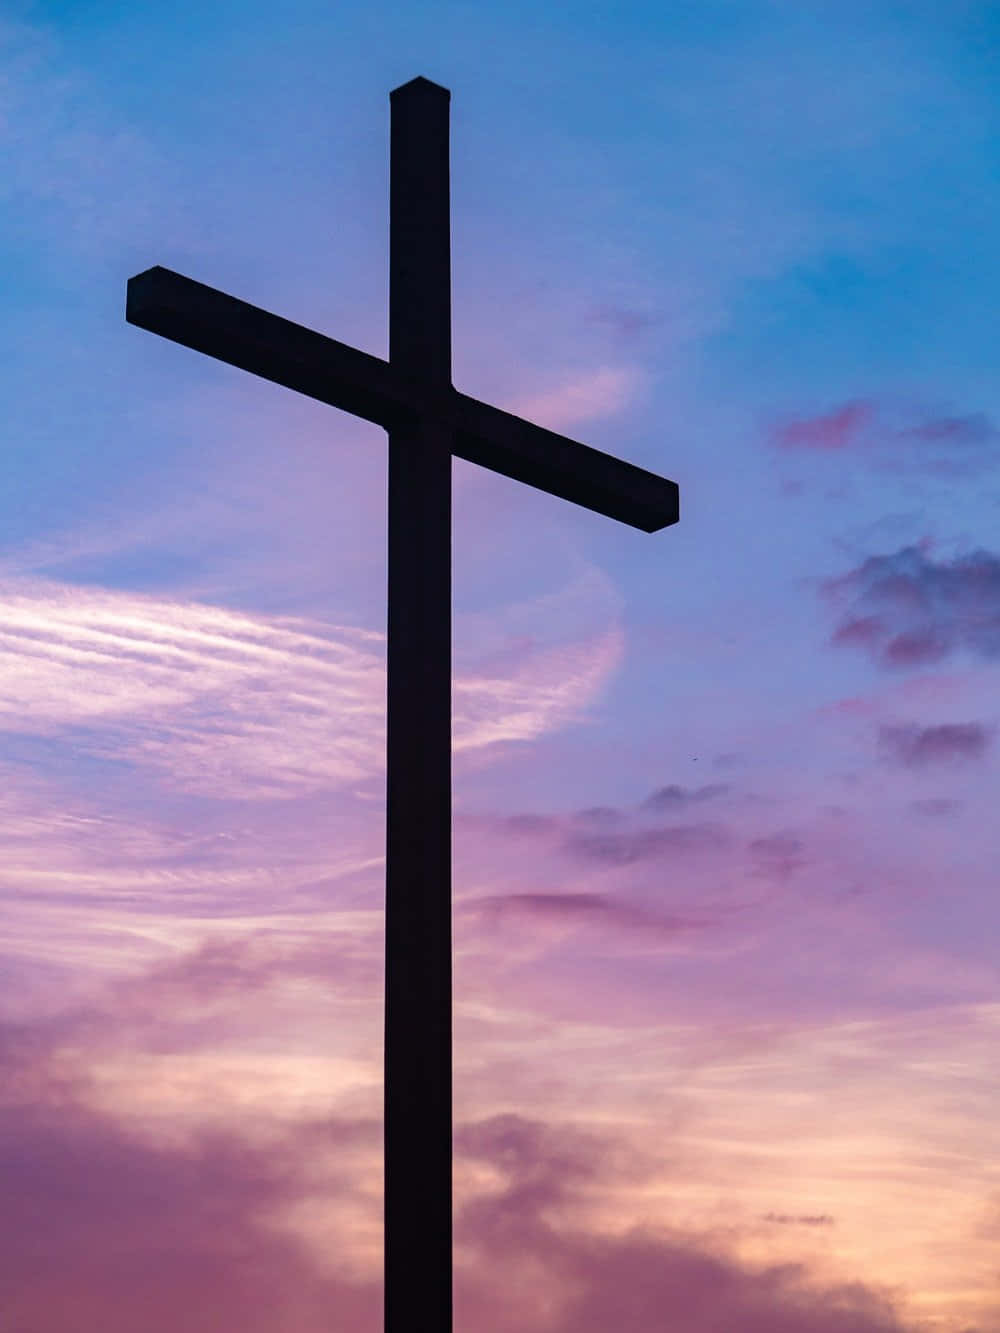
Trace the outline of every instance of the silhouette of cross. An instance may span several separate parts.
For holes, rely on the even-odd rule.
[[[457,392],[451,383],[449,91],[420,76],[391,92],[389,361],[384,361],[158,266],[128,280],[126,320],[137,326],[381,425],[388,431],[387,723],[384,1080],[384,1329],[389,1333],[452,1333],[451,649],[451,458],[452,454],[651,533],[679,521],[677,484]]]

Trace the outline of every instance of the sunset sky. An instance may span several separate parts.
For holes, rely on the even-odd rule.
[[[386,356],[389,90],[419,74],[451,89],[455,385],[679,483],[681,523],[651,536],[460,461],[454,461],[455,1330],[474,1333],[1000,1333],[999,960],[1000,498],[1000,11],[984,0],[578,0],[282,0],[6,0],[0,12],[0,364],[6,480],[0,498],[0,1330],[9,1333],[380,1333],[382,1316],[382,994],[386,441],[382,430],[125,324],[126,278],[158,263],[375,354]]]

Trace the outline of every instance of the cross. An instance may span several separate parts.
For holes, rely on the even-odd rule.
[[[677,484],[460,393],[451,384],[449,91],[420,76],[391,91],[389,360],[373,356],[156,265],[128,280],[126,321],[377,424],[388,431],[387,722],[384,1076],[384,1333],[452,1333],[451,625],[451,460],[452,454],[650,533],[679,521]]]

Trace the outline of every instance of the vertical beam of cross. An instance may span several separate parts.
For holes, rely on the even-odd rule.
[[[421,77],[393,90],[391,97],[390,361],[382,360],[156,265],[128,280],[126,318],[132,324],[378,424],[389,432],[388,503],[387,771],[385,1009],[385,1333],[452,1333],[451,752],[451,454],[649,533],[679,521],[678,484],[457,392],[450,381],[449,91]]]
[[[384,1333],[452,1333],[451,618],[451,429],[428,415],[415,422],[390,428],[388,453],[387,802],[385,945],[384,1092]],[[451,382],[450,212],[449,199],[449,91],[426,80],[413,81],[391,92],[389,364],[431,394],[448,392]]]

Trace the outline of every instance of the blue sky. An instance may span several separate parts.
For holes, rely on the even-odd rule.
[[[0,1220],[14,1326],[42,1333],[184,1326],[319,1333],[333,1304],[361,1331],[379,1327],[385,446],[381,431],[125,325],[126,278],[159,263],[379,355],[386,355],[388,91],[420,73],[451,89],[455,385],[679,482],[681,523],[651,537],[458,461],[454,465],[456,1309],[470,1333],[588,1333],[629,1317],[637,1333],[659,1333],[668,1307],[691,1333],[997,1333],[996,858],[1000,550],[997,544],[997,12],[988,4],[302,4],[247,4],[8,4],[0,23],[0,277],[7,486],[0,498],[0,1012],[9,1096],[0,1106],[0,1165],[12,1183]],[[38,1276],[42,1256],[68,1276],[63,1304]],[[235,1267],[224,1232],[255,1262]]]

